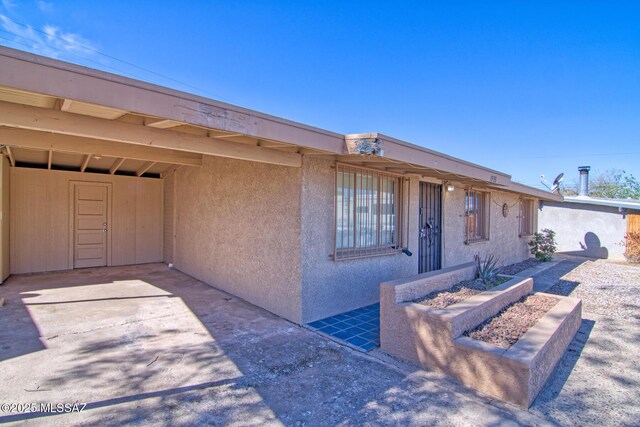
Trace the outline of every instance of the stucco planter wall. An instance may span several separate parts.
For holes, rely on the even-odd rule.
[[[497,314],[506,306],[532,292],[533,278],[515,278],[501,285],[443,309],[438,309],[411,302],[436,290],[445,289],[461,280],[459,276],[470,270],[469,263],[444,270],[441,277],[436,273],[426,277],[415,277],[381,284],[381,348],[390,354],[454,376],[466,385],[501,399],[526,408],[531,404],[558,362],[580,326],[581,320],[581,300],[556,296],[560,301],[511,347],[507,349],[463,336],[464,332],[474,328],[487,319]]]

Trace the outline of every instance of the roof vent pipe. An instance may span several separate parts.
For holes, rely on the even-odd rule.
[[[588,196],[589,188],[588,190],[589,184],[589,176],[590,166],[580,166],[578,169],[580,174],[579,181],[578,196]]]

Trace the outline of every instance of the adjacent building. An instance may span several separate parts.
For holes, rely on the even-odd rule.
[[[564,253],[580,256],[604,259],[624,260],[625,244],[625,237],[628,232],[636,231],[640,233],[640,200],[588,197],[589,176],[590,166],[581,166],[579,170],[580,176],[578,192],[578,196],[565,196],[563,201],[545,201],[540,204],[539,213],[539,230],[547,228],[556,231],[557,251]]]

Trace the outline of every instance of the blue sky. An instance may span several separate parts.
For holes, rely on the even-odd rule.
[[[640,178],[640,2],[491,2],[404,2],[160,1],[36,1],[0,0],[0,44],[94,67],[199,94],[341,133],[376,131],[512,174],[514,180],[538,187],[540,173],[552,179],[558,172],[565,172],[568,182],[576,178],[578,165],[591,165],[594,173],[617,167]]]

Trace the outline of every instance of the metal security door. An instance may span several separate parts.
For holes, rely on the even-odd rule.
[[[442,185],[420,182],[420,189],[419,218],[419,273],[422,273],[441,269],[442,205]]]

